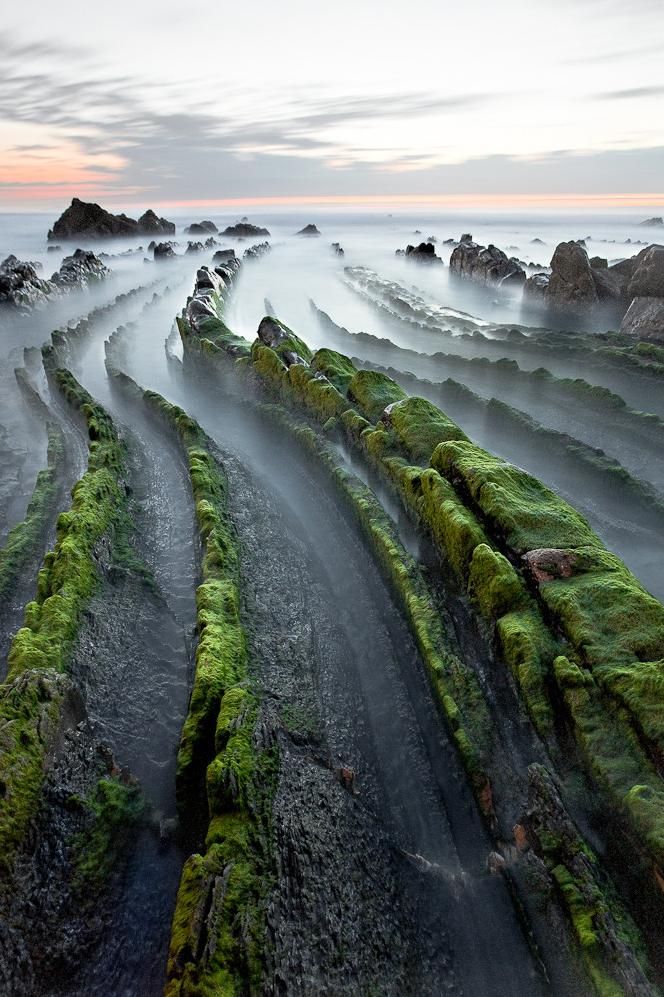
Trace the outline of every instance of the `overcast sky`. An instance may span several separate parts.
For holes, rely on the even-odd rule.
[[[299,196],[661,194],[664,189],[664,0],[453,0],[334,0],[334,4],[309,0],[234,0],[224,3],[142,0],[90,4],[89,0],[33,0],[31,4],[5,3],[0,18],[0,208],[58,207],[73,195],[126,205]]]

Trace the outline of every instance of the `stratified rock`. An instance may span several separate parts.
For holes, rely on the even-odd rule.
[[[524,283],[526,279],[525,271],[517,259],[508,257],[504,252],[493,245],[484,247],[474,242],[469,234],[463,234],[459,245],[453,251],[450,260],[450,271],[458,275],[486,285],[519,285]]]
[[[123,213],[114,215],[95,203],[84,202],[74,197],[71,204],[62,214],[48,234],[48,240],[62,239],[66,240],[80,238],[104,238],[128,236],[135,236],[143,234],[175,234],[175,224],[159,217],[151,210],[146,211],[137,222]]]
[[[154,250],[154,260],[162,260],[175,257],[177,255],[174,250],[173,246],[171,242],[163,242],[155,245]]]
[[[45,303],[54,290],[53,285],[39,276],[38,271],[40,264],[33,262],[21,261],[14,255],[9,255],[0,265],[0,303],[22,309],[30,309]]]
[[[41,268],[41,264],[19,261],[14,255],[8,256],[0,266],[0,303],[25,311],[44,305],[55,296],[86,285],[107,276],[110,272],[99,257],[93,253],[78,249],[74,254],[65,258],[60,267],[48,281],[40,277],[37,271]]]
[[[656,216],[645,220],[640,223],[641,226],[652,227],[660,227],[664,226],[664,218],[660,216]]]
[[[229,237],[236,237],[247,238],[257,236],[269,236],[270,232],[265,228],[254,225],[245,221],[241,221],[235,225],[227,227],[222,234]]]
[[[204,220],[198,223],[193,223],[184,229],[185,234],[197,235],[212,234],[218,234],[218,229],[214,222],[208,220]]]
[[[634,336],[639,339],[649,339],[664,343],[664,297],[634,297],[622,321],[620,328],[621,333]]]
[[[74,254],[65,258],[62,263],[59,270],[51,278],[53,283],[61,290],[69,290],[76,287],[80,288],[107,276],[111,272],[93,252],[77,249]]]
[[[298,236],[313,237],[322,235],[315,224],[308,224],[303,228],[296,233]]]
[[[397,255],[403,255],[415,262],[427,264],[443,264],[441,258],[436,255],[434,245],[430,243],[424,242],[417,246],[407,245],[405,252],[397,250]]]

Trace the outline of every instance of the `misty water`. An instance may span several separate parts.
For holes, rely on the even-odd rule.
[[[17,389],[13,368],[23,365],[25,348],[42,346],[52,332],[100,309],[87,335],[70,348],[69,367],[85,388],[109,410],[131,446],[134,497],[142,511],[143,555],[158,581],[159,594],[137,620],[123,595],[114,607],[117,634],[100,638],[85,658],[88,711],[120,763],[130,767],[164,820],[174,816],[174,759],[191,681],[196,574],[193,517],[185,473],[171,441],[111,388],[104,365],[105,345],[114,332],[122,368],[144,387],[155,389],[199,420],[225,459],[240,538],[247,551],[245,587],[259,591],[267,615],[294,605],[291,633],[276,619],[270,643],[259,647],[267,659],[286,638],[310,669],[330,750],[354,765],[370,808],[376,881],[390,882],[404,901],[393,920],[405,928],[411,918],[428,942],[421,951],[406,938],[401,966],[416,974],[412,993],[574,994],[572,977],[550,965],[548,984],[504,882],[485,873],[490,845],[448,736],[437,714],[417,651],[390,594],[324,482],[280,441],[279,434],[228,391],[186,375],[172,355],[182,355],[172,328],[201,264],[210,262],[211,251],[154,263],[143,240],[86,241],[83,247],[109,254],[110,277],[90,290],[71,293],[46,310],[4,321],[0,330],[0,452],[3,464],[0,541],[23,516],[46,452],[46,432]],[[271,252],[242,266],[224,317],[231,330],[251,341],[268,305],[313,348],[328,345],[402,378],[405,390],[432,398],[478,443],[531,471],[580,509],[603,539],[657,597],[664,595],[660,566],[664,527],[664,440],[657,427],[643,431],[637,410],[657,411],[661,400],[648,377],[579,365],[573,350],[549,352],[537,346],[542,330],[522,312],[519,297],[452,279],[447,266],[452,247],[442,243],[470,230],[478,243],[494,243],[525,262],[547,264],[558,241],[585,237],[589,255],[607,256],[610,262],[637,253],[644,230],[628,217],[507,217],[267,213],[249,219],[271,229]],[[159,994],[171,916],[182,856],[174,845],[163,850],[147,833],[138,843],[113,914],[114,932],[73,981],[52,990],[62,994]],[[41,261],[48,276],[74,247],[47,252],[45,234],[52,220],[42,215],[4,215],[0,232],[0,254]],[[345,268],[363,267],[430,307],[440,328],[420,328],[384,307],[378,294],[361,293]],[[582,377],[623,397],[630,411],[612,423],[606,410],[577,399],[574,411],[555,381],[545,397],[528,375],[542,365],[558,379]],[[434,235],[445,266],[419,267],[394,251]],[[592,465],[572,447],[553,447],[537,426],[603,452],[608,461]],[[503,732],[515,758],[540,760],[529,739],[511,722]],[[340,821],[339,840],[361,840],[370,817],[348,813]],[[532,419],[531,423],[494,419],[485,404],[494,397]],[[467,363],[475,357],[517,360],[519,372],[484,365],[480,373]],[[130,635],[138,668],[122,672],[123,630]],[[317,239],[296,238],[294,232],[314,220],[323,234]],[[278,562],[287,565],[288,598],[276,585]],[[417,555],[417,539],[409,525],[401,523],[404,544]],[[609,463],[626,469],[618,497]],[[176,217],[181,254],[188,240],[180,228],[197,217]],[[221,228],[238,219],[204,211]],[[240,255],[251,243],[219,238]],[[400,515],[393,499],[381,496],[395,520]],[[314,637],[294,636],[307,620]],[[526,335],[516,343],[508,335],[515,325]],[[478,637],[474,654],[491,658]],[[331,242],[342,244],[344,256],[334,254]],[[131,937],[131,959],[120,959]],[[474,328],[487,338],[463,335]],[[449,379],[471,390],[461,394]],[[332,321],[323,321],[311,301]]]

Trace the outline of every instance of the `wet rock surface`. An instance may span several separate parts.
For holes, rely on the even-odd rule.
[[[40,275],[41,264],[21,261],[11,254],[0,265],[0,305],[9,306],[17,310],[27,312],[34,308],[42,308],[59,295],[75,289],[81,289],[93,282],[108,276],[110,272],[100,257],[89,251],[78,249],[72,255],[65,257],[60,267],[49,280]]]
[[[454,250],[450,258],[450,272],[485,285],[522,285],[526,279],[525,271],[518,260],[508,257],[504,252],[493,245],[485,247],[474,242],[469,234],[463,234],[460,243]]]
[[[48,235],[49,241],[74,239],[79,238],[100,238],[155,234],[164,235],[175,234],[175,224],[163,218],[159,218],[150,208],[137,221],[122,213],[114,215],[95,203],[83,201],[74,197],[71,204],[54,224]]]

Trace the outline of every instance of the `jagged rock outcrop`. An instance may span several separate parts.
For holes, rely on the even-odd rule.
[[[299,236],[314,237],[322,235],[315,224],[308,224],[296,233]]]
[[[103,238],[157,234],[166,235],[175,233],[175,224],[163,218],[159,218],[150,208],[137,221],[122,213],[115,215],[102,208],[98,203],[84,202],[77,198],[73,198],[71,204],[54,224],[48,235],[49,242],[57,239],[66,240],[81,238]]]
[[[253,259],[258,258],[268,252],[271,247],[268,241],[264,241],[264,242],[256,244],[246,249],[244,253],[244,259]]]
[[[65,291],[74,288],[79,288],[106,277],[110,272],[103,262],[93,252],[77,249],[74,253],[63,260],[59,270],[53,274],[52,281],[58,288]]]
[[[204,244],[199,241],[188,241],[187,248],[185,251],[187,253],[197,253],[202,252],[205,248]]]
[[[218,229],[214,222],[208,220],[204,220],[198,223],[192,223],[184,229],[185,234],[197,235],[212,234],[218,234]]]
[[[640,223],[641,226],[650,227],[664,227],[664,218],[660,216],[656,216],[645,220]]]
[[[336,256],[344,256],[344,251],[339,242],[335,242],[331,244],[331,248]]]
[[[233,256],[220,265],[213,267],[203,266],[197,272],[193,295],[188,301],[183,313],[193,332],[200,333],[202,325],[207,319],[218,319],[218,299],[223,299],[240,265],[240,261]]]
[[[42,278],[38,272],[41,268],[41,264],[17,260],[17,256],[11,255],[0,264],[0,303],[24,311],[43,306],[55,296],[86,285],[107,276],[110,272],[100,258],[91,252],[77,249],[74,254],[65,258],[60,267],[49,280]]]
[[[395,255],[403,255],[415,262],[429,264],[442,264],[442,259],[436,255],[434,244],[427,242],[423,242],[416,246],[408,245],[405,250],[397,250]]]
[[[155,260],[161,260],[173,258],[177,255],[174,250],[172,242],[163,242],[155,245],[153,251]]]
[[[525,271],[517,259],[508,257],[503,251],[491,244],[487,248],[474,242],[470,234],[463,234],[460,243],[453,251],[450,260],[450,272],[485,285],[520,285],[526,282]]]
[[[50,282],[41,278],[38,272],[42,265],[34,262],[20,261],[13,253],[0,264],[0,302],[17,308],[29,309],[44,303],[53,292],[53,287]]]
[[[230,237],[242,238],[246,238],[262,236],[269,236],[271,232],[266,228],[257,226],[245,221],[242,221],[232,226],[228,226],[223,232],[222,235]]]

